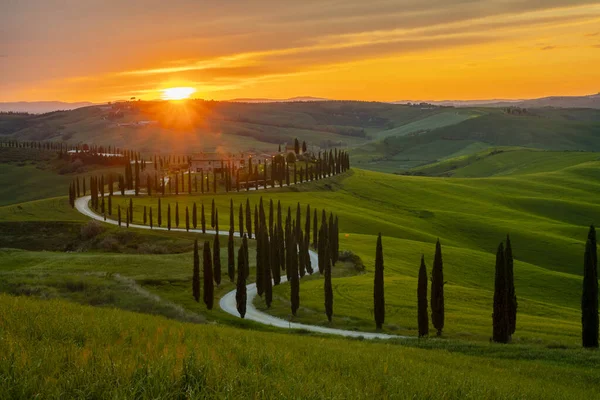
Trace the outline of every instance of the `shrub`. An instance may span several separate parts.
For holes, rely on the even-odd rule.
[[[87,225],[82,226],[80,234],[83,239],[86,240],[92,239],[100,234],[104,231],[104,227],[98,222],[94,220],[90,221],[86,224]]]

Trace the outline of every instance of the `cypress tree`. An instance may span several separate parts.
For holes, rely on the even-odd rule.
[[[318,242],[318,235],[319,231],[318,224],[318,212],[316,208],[314,211],[313,230],[314,230],[313,237],[313,248],[317,248]]]
[[[257,246],[256,249],[256,281],[257,295],[262,296],[264,292],[264,271],[265,267],[264,262],[264,251],[262,229],[261,231],[256,233]]]
[[[147,223],[147,208],[148,207],[144,206],[143,217],[143,225],[146,225]],[[104,208],[104,200],[102,200],[102,208]]]
[[[240,237],[243,237],[244,235],[244,225],[243,206],[240,202],[238,219],[239,221],[239,231]]]
[[[228,243],[228,275],[230,279],[231,282],[234,282],[235,274],[235,261],[234,256],[235,258],[234,241],[234,235],[233,230],[230,230],[229,234]]]
[[[205,234],[206,232],[206,226],[205,211],[203,202],[202,201],[201,208],[201,221],[202,233]]]
[[[245,266],[245,278],[246,280],[249,276],[249,256],[248,243],[248,239],[246,235],[243,236],[242,242],[244,250]]]
[[[258,208],[256,204],[255,203],[254,214],[254,228],[255,238],[257,238],[259,225]]]
[[[149,224],[151,229],[153,229],[153,216],[152,207],[150,207],[149,210]]]
[[[335,229],[333,215],[334,214],[330,213],[329,220],[327,238],[328,236],[328,249],[330,254],[329,254],[332,261],[332,264],[334,264],[334,260],[336,259],[335,254]]]
[[[274,200],[270,199],[269,208],[269,233],[272,237],[273,233],[274,215],[274,206],[273,201]]]
[[[193,296],[196,302],[199,302],[200,294],[200,284],[199,263],[198,240],[196,239],[194,243],[193,262],[193,276],[192,280],[193,292]]]
[[[186,205],[185,213],[186,231],[189,232],[190,225],[189,210],[189,209]]]
[[[213,259],[214,277],[215,283],[219,286],[221,282],[221,270],[220,251],[220,247],[219,234],[218,231],[215,235],[215,238],[213,242]]]
[[[311,213],[310,206],[311,205],[307,204],[306,212],[305,229],[304,228],[305,234],[310,236],[311,228]]]
[[[167,225],[169,232],[171,229],[171,211],[170,204],[168,204],[167,215]]]
[[[582,315],[581,319],[582,323],[582,345],[586,348],[598,348],[599,344],[599,327],[598,304],[598,287],[597,264],[597,254],[596,235],[594,226],[592,225],[588,234],[584,257],[584,264],[583,287],[581,305]]]
[[[290,281],[291,297],[291,307],[292,315],[295,317],[300,304],[299,291],[298,263],[296,251],[297,247],[293,235],[293,231],[290,231],[291,235],[289,243],[290,243],[290,247],[291,261],[289,269],[291,269],[290,273],[291,277]]]
[[[238,252],[238,269],[236,291],[236,306],[241,318],[244,318],[246,311],[247,296],[246,287],[246,276],[245,272],[247,268],[246,267],[247,260],[245,259],[244,248],[243,243]]]
[[[108,214],[112,216],[112,195],[109,195],[108,198]]]
[[[418,287],[417,291],[418,305],[418,323],[419,337],[426,337],[429,333],[429,321],[427,299],[427,285],[428,287],[426,266],[424,261],[424,257],[422,254],[418,278]]]
[[[129,206],[129,222],[132,223],[133,221],[133,206],[132,199],[130,199]]]
[[[215,228],[215,202],[213,197],[211,205],[211,227]]]
[[[178,229],[179,225],[179,211],[178,202],[176,202],[175,213],[175,220],[176,226]]]
[[[506,277],[506,263],[503,244],[500,243],[496,256],[495,279],[494,301],[493,308],[493,341],[500,343],[507,343],[509,339],[509,329],[510,327],[508,311],[508,287]]]
[[[250,206],[249,199],[247,199],[246,204],[246,230],[248,233],[248,238],[252,239],[252,225],[251,210]]]
[[[308,274],[312,275],[314,271],[312,267],[312,265],[310,257],[310,249],[309,251],[310,243],[310,235],[307,231],[304,236],[304,240],[305,262],[305,267]]]
[[[432,271],[431,294],[431,311],[432,323],[437,332],[436,331],[437,336],[441,336],[444,325],[445,314],[444,305],[444,289],[443,264],[440,240],[438,239],[436,243],[436,248]]]
[[[297,238],[301,237],[300,236],[301,226],[301,209],[299,201],[297,204],[296,215],[296,228],[295,233]]]
[[[262,241],[262,246],[263,256],[262,258],[264,266],[263,270],[264,274],[264,284],[265,302],[268,308],[270,308],[272,301],[272,288],[271,265],[271,253],[269,239],[266,226],[262,226],[261,229],[263,238]]]
[[[192,225],[195,230],[197,227],[197,207],[195,202],[194,201],[192,208]]]
[[[161,200],[159,197],[158,202],[158,207],[157,222],[160,228],[161,225],[162,227],[162,213]]]
[[[507,312],[508,310],[509,330],[509,335],[512,336],[516,329],[517,306],[518,306],[514,283],[514,263],[511,243],[509,235],[507,235],[505,251],[506,273],[508,303]]]
[[[118,206],[118,226],[121,227],[121,219],[122,221],[121,214],[121,208],[119,204]]]
[[[324,284],[325,300],[325,311],[329,322],[333,321],[332,320],[333,308],[333,294],[331,278],[331,261],[327,254],[324,261],[324,272],[325,280]]]
[[[105,214],[105,203],[104,196],[102,196],[101,201],[101,213],[104,214]],[[145,218],[145,213],[144,216]]]
[[[273,277],[274,285],[280,284],[281,280],[281,275],[279,255],[279,245],[278,226],[274,224],[273,232],[270,239],[270,260],[271,276]]]
[[[385,319],[385,311],[384,288],[384,266],[381,233],[379,233],[377,241],[375,264],[374,289],[374,315],[377,329],[381,329]]]
[[[210,241],[204,241],[203,258],[203,267],[204,289],[204,295],[203,300],[209,310],[211,310],[213,306],[214,298],[214,292],[213,273],[211,256],[210,245]]]

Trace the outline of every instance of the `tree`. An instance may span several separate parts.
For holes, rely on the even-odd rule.
[[[146,225],[147,223],[147,208],[148,207],[144,206],[143,215],[143,225]],[[104,200],[102,200],[102,209],[104,209]]]
[[[235,274],[235,261],[234,256],[235,258],[234,241],[234,235],[233,230],[230,230],[229,234],[228,243],[228,275],[230,279],[231,282],[234,282]]]
[[[418,323],[419,337],[423,337],[428,335],[429,331],[429,321],[427,299],[427,291],[428,281],[426,267],[424,260],[424,256],[422,254],[418,278],[418,287],[417,291],[418,305]]]
[[[245,234],[242,240],[244,250],[245,266],[245,278],[247,279],[249,275],[249,254],[248,243],[248,239],[246,235]]]
[[[246,230],[248,233],[248,238],[252,239],[252,224],[251,211],[249,199],[247,199],[246,204]]]
[[[243,243],[238,252],[238,269],[236,291],[236,306],[241,318],[244,318],[246,311],[247,296],[246,285],[246,273],[245,275],[247,261],[245,257]]]
[[[160,228],[161,225],[162,227],[162,213],[161,200],[159,197],[158,202],[158,209],[157,222]]]
[[[203,234],[207,233],[206,232],[206,224],[205,211],[203,202],[202,201],[201,208],[201,225]]]
[[[264,258],[264,247],[263,245],[264,237],[262,233],[262,227],[261,230],[256,232],[257,247],[256,248],[256,281],[257,295],[262,296],[264,292],[264,271],[265,267]]]
[[[220,246],[219,235],[218,230],[215,235],[215,238],[213,242],[213,261],[214,277],[215,283],[219,286],[221,282],[221,271],[220,250]]]
[[[584,265],[583,290],[581,303],[582,317],[582,346],[588,348],[597,348],[599,344],[598,290],[597,261],[596,233],[593,224],[589,230],[584,257]]]
[[[167,215],[167,223],[168,229],[170,232],[171,228],[171,211],[170,204],[168,204]]]
[[[212,201],[211,210],[211,227],[215,228],[215,202],[213,197]]]
[[[179,226],[179,211],[178,202],[176,202],[175,213],[175,222],[177,229]]]
[[[291,234],[290,241],[290,250],[291,258],[290,256],[291,264],[290,262],[291,269],[290,273],[291,279],[290,278],[291,300],[291,307],[292,315],[295,316],[299,307],[300,300],[299,295],[299,286],[298,265],[297,248],[296,241],[293,234],[293,230],[290,230]]]
[[[240,202],[238,219],[239,221],[239,231],[240,237],[243,237],[244,235],[244,225],[243,206]]]
[[[444,289],[443,264],[440,240],[438,239],[436,244],[436,248],[432,271],[431,294],[431,311],[432,323],[437,332],[437,336],[441,336],[444,325]]]
[[[290,164],[294,164],[296,161],[296,156],[294,152],[289,152],[286,157],[286,161],[288,165]],[[289,187],[289,168],[287,172],[288,176],[287,180],[287,184]]]
[[[273,279],[274,285],[278,285],[281,281],[280,258],[279,248],[279,243],[278,226],[274,225],[271,236],[270,241],[270,261],[271,275]]]
[[[119,204],[118,207],[118,225],[120,228],[121,224],[121,219],[122,221],[121,214],[121,208]]]
[[[331,278],[331,260],[327,253],[325,256],[324,267],[325,271],[324,272],[325,280],[324,284],[325,300],[325,311],[329,322],[333,321],[332,320],[333,308],[333,294]]]
[[[189,232],[190,224],[189,212],[189,208],[186,206],[185,212],[185,216],[186,230],[187,231]]]
[[[505,258],[504,247],[501,242],[498,248],[496,257],[495,278],[494,300],[493,307],[493,341],[499,343],[507,343],[510,335],[509,333],[508,296],[508,288],[506,276],[506,267],[507,267]]]
[[[133,223],[133,204],[132,199],[130,199],[129,204],[129,222],[132,223]]]
[[[516,325],[517,309],[518,305],[515,291],[514,278],[514,263],[511,243],[509,235],[507,235],[505,251],[506,272],[508,304],[507,308],[509,323],[509,335],[513,335],[516,329]]]
[[[300,146],[299,142],[297,138],[295,138],[294,141],[294,151],[297,156],[300,152]]]
[[[303,141],[302,144],[302,152],[303,154],[307,152],[307,146],[305,141]]]
[[[384,266],[381,233],[379,233],[377,241],[375,264],[374,289],[374,315],[377,329],[381,329],[385,319],[384,283]]]
[[[200,286],[199,263],[198,240],[196,239],[194,243],[193,264],[193,274],[192,283],[193,289],[193,296],[196,302],[199,302],[200,294]]]
[[[319,231],[318,224],[318,213],[317,209],[314,210],[313,229],[313,248],[316,248],[318,243],[318,235]],[[308,230],[307,233],[309,232]]]
[[[213,306],[214,298],[214,292],[213,273],[211,257],[210,244],[209,240],[204,242],[203,257],[203,267],[204,289],[204,295],[203,300],[209,310],[211,310]]]
[[[265,302],[268,308],[270,308],[272,301],[272,288],[271,265],[271,255],[269,239],[266,224],[261,226],[262,236],[263,236],[262,243],[262,248],[263,254],[262,259],[264,267],[263,271]]]
[[[149,210],[149,223],[150,229],[153,229],[153,216],[152,207],[150,207]]]
[[[229,231],[232,236],[233,234],[235,229],[234,224],[234,208],[233,201],[234,200],[230,199],[230,227]],[[233,278],[232,279],[233,281]]]
[[[195,202],[194,201],[192,208],[192,225],[195,230],[197,227],[197,207]]]

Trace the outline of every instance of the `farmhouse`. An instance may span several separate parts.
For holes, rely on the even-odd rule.
[[[242,153],[218,153],[200,153],[192,157],[191,162],[191,169],[196,172],[220,172],[229,165],[234,169],[244,168],[246,164],[246,157],[249,155]]]

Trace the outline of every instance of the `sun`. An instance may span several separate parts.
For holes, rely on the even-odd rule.
[[[189,98],[192,94],[196,92],[196,89],[189,87],[174,87],[172,88],[167,88],[162,90],[161,98],[164,100],[181,100]]]

